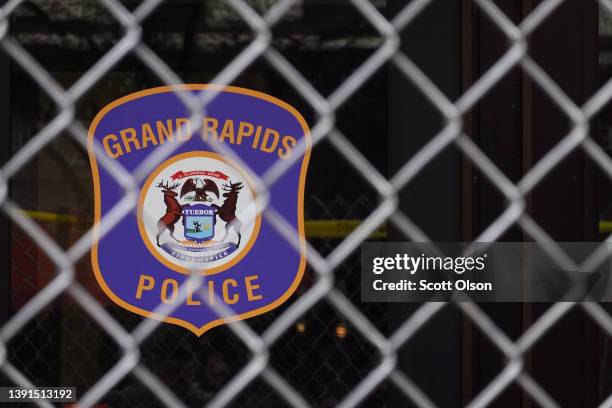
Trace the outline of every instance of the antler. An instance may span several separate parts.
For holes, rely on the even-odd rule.
[[[222,185],[222,189],[225,191],[237,191],[243,188],[242,182],[238,182],[234,183],[230,181],[230,183],[229,185],[225,184]]]
[[[180,185],[180,182],[177,182],[173,184],[170,186],[168,182],[164,182],[163,178],[162,181],[158,183],[157,187],[161,188],[164,190],[172,190],[176,188]]]

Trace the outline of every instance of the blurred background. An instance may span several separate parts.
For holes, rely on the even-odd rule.
[[[271,365],[314,407],[334,407],[381,362],[375,348],[328,302],[322,300],[304,314],[270,350]],[[393,64],[384,64],[336,112],[336,128],[388,179],[444,127],[443,116]],[[519,68],[513,68],[464,117],[464,131],[511,182],[517,182],[570,131],[570,118]],[[433,0],[401,33],[401,49],[452,102],[479,80],[509,49],[508,39],[472,0]],[[274,25],[272,45],[326,98],[377,51],[385,40],[351,2],[343,0],[300,0]],[[438,407],[464,406],[480,393],[505,367],[504,356],[459,308],[449,304],[425,324],[400,350],[398,366]],[[77,387],[79,396],[100,379],[120,358],[118,345],[68,296],[62,295],[35,317],[8,345],[8,360],[36,385]],[[122,27],[102,4],[93,0],[24,0],[10,16],[9,36],[33,56],[63,87],[70,87],[123,37]],[[473,241],[508,207],[503,195],[460,150],[451,144],[401,190],[399,208],[432,241]],[[143,22],[143,41],[187,83],[208,83],[256,37],[239,15],[223,0],[173,0],[164,2]],[[612,16],[594,0],[565,0],[529,37],[529,54],[579,107],[612,77]],[[53,140],[10,180],[10,197],[66,250],[93,225],[92,181],[86,151],[67,133]],[[609,337],[582,309],[575,308],[561,318],[525,355],[526,370],[560,406],[583,407],[598,406],[612,393],[612,360]],[[142,361],[188,406],[204,406],[250,359],[248,348],[224,325],[197,337],[181,327],[162,324],[141,347]],[[556,241],[603,241],[612,231],[612,190],[609,179],[581,149],[573,150],[527,197],[527,213]],[[324,256],[332,252],[381,203],[377,192],[326,139],[313,149],[305,196],[306,230],[309,243]],[[54,118],[58,109],[48,95],[13,59],[0,49],[0,167]],[[0,324],[6,322],[53,278],[55,269],[35,240],[4,216],[0,221]],[[164,84],[146,65],[129,53],[78,100],[76,116],[87,127],[100,108],[125,94]],[[358,249],[335,270],[335,286],[387,337],[420,305],[360,303]],[[314,110],[274,68],[260,58],[231,83],[273,95],[298,108],[312,128],[317,119]],[[483,311],[513,340],[517,339],[551,306],[547,304],[482,304]],[[150,407],[162,404],[138,381],[129,375],[103,398],[100,407]],[[88,255],[77,266],[78,281],[129,331],[143,319],[116,306],[100,291],[92,273]],[[282,407],[288,404],[258,378],[231,403],[238,407]],[[361,402],[366,407],[402,407],[414,404],[386,380]],[[591,136],[607,153],[612,154],[612,108],[607,105],[591,123]],[[308,270],[298,291],[283,307],[245,321],[259,334],[314,283],[314,272]],[[541,2],[537,0],[492,1],[517,25]],[[512,407],[539,406],[514,383],[495,399],[493,406]],[[368,240],[401,241],[410,239],[386,222],[371,235]],[[384,16],[391,20],[409,1],[368,0]],[[499,238],[503,241],[529,241],[533,239],[516,225]],[[276,0],[248,0],[249,5],[263,15]],[[122,0],[123,6],[134,11],[140,0]],[[0,385],[11,384],[0,373]]]

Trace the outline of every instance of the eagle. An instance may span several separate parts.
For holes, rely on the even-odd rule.
[[[210,192],[214,194],[219,198],[219,191],[217,186],[215,182],[209,179],[191,178],[186,180],[181,189],[180,198],[187,194],[191,192],[195,192],[195,201],[206,201],[207,193]]]

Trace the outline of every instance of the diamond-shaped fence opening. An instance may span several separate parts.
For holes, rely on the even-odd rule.
[[[407,403],[422,406],[521,404],[591,406],[610,402],[608,354],[612,323],[607,306],[560,304],[480,306],[468,300],[445,309],[440,304],[410,305],[360,302],[359,247],[365,241],[427,240],[431,237],[457,241],[537,240],[554,254],[556,239],[601,241],[612,232],[607,201],[612,168],[608,107],[612,94],[609,71],[611,1],[549,0],[530,2],[413,0],[409,2],[357,0],[237,0],[226,1],[0,0],[0,67],[11,66],[0,79],[0,118],[6,141],[1,143],[0,202],[10,269],[0,287],[8,295],[0,315],[0,367],[3,385],[75,385],[82,405],[133,406],[394,406]],[[310,260],[303,282],[288,303],[262,316],[214,329],[201,338],[170,324],[147,328],[148,321],[110,303],[93,281],[89,256],[92,221],[91,183],[83,141],[84,130],[100,107],[120,96],[152,86],[179,82],[214,82],[247,86],[288,100],[307,116],[315,143],[305,203]],[[134,209],[129,187],[139,176],[114,167],[115,180],[128,188],[117,209],[122,217]],[[568,380],[547,365],[560,359],[575,376]],[[264,180],[269,188],[285,171],[281,162]],[[598,62],[604,79],[596,82]]]
[[[537,369],[549,355],[563,355],[567,349],[581,342],[581,337],[586,333],[593,333],[595,340],[592,347],[596,347],[598,352],[605,356],[609,345],[609,339],[597,324],[586,315],[584,311],[576,308],[570,312],[541,338],[526,355],[531,375],[551,397],[560,400],[559,383],[559,378],[542,376]],[[592,375],[583,370],[572,368],[578,367],[585,358],[591,358],[588,350],[576,350],[569,353],[565,360],[559,361],[558,368],[566,372],[565,377],[567,381],[574,381],[578,376]],[[591,389],[594,404],[602,404],[609,394],[606,379],[607,374],[603,374],[604,377],[600,378],[601,383],[597,392],[595,387]],[[583,331],[577,332],[572,329],[573,322],[580,322]],[[606,362],[597,366],[600,371],[599,376],[606,372],[605,368]],[[557,342],[560,337],[566,340],[562,343]]]
[[[173,390],[179,399],[189,406],[193,405],[202,404],[210,400],[230,379],[236,375],[249,359],[249,353],[245,346],[235,338],[235,335],[226,329],[218,330],[205,338],[196,338],[178,327],[160,327],[157,332],[142,345],[142,363],[168,387]],[[133,383],[126,386],[125,390],[118,389],[115,395],[120,396],[139,386]]]
[[[107,371],[115,364],[119,357],[117,345],[107,333],[94,322],[67,297],[63,295],[39,314],[16,334],[7,344],[10,349],[9,362],[16,368],[21,371],[36,384],[60,385],[64,383],[71,383],[82,389],[90,388]]]
[[[209,80],[226,66],[256,39],[253,31],[236,10],[227,3],[219,1],[200,2],[162,3],[151,13],[143,23],[143,36],[142,43],[159,55],[164,55],[163,61],[187,83],[196,83]],[[185,22],[179,28],[176,24],[177,21]]]
[[[287,402],[265,382],[259,378],[249,386],[242,395],[240,395],[234,403],[238,406],[251,407],[267,406],[272,407],[282,407],[287,406]]]
[[[122,29],[121,24],[103,2],[92,0],[70,2],[52,1],[20,2],[11,14],[9,36],[13,42],[13,46],[21,49],[31,56],[39,56],[43,58],[47,58],[67,43],[72,50],[84,52],[84,58],[79,58],[78,62],[80,70],[85,71],[114,46],[122,38]],[[55,70],[49,72],[53,78],[67,87],[73,84],[79,77],[71,78],[58,76]],[[69,61],[63,61],[58,71],[70,70]],[[32,27],[37,27],[34,33]]]
[[[309,390],[303,397],[316,406],[327,400],[339,401],[364,377],[364,373],[375,367],[379,359],[375,348],[343,317],[335,316],[330,306],[326,304],[321,304],[301,318],[278,342],[271,350],[273,354],[271,365],[295,388],[301,388]]]
[[[347,0],[330,2],[327,7],[317,7],[317,4],[302,3],[301,10],[303,21],[314,22],[318,20],[318,24],[296,24],[290,21],[278,23],[273,29],[274,40],[273,45],[303,76],[321,95],[328,96],[333,95],[342,83],[362,65],[380,47],[384,40],[374,26]],[[328,66],[325,72],[316,69],[317,64],[323,60]],[[327,20],[324,16],[330,12],[338,17],[333,20]]]

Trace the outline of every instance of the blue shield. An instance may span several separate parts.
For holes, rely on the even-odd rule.
[[[209,205],[198,204],[182,209],[184,233],[185,238],[191,241],[201,242],[209,240],[213,238],[216,219],[215,209]]]

